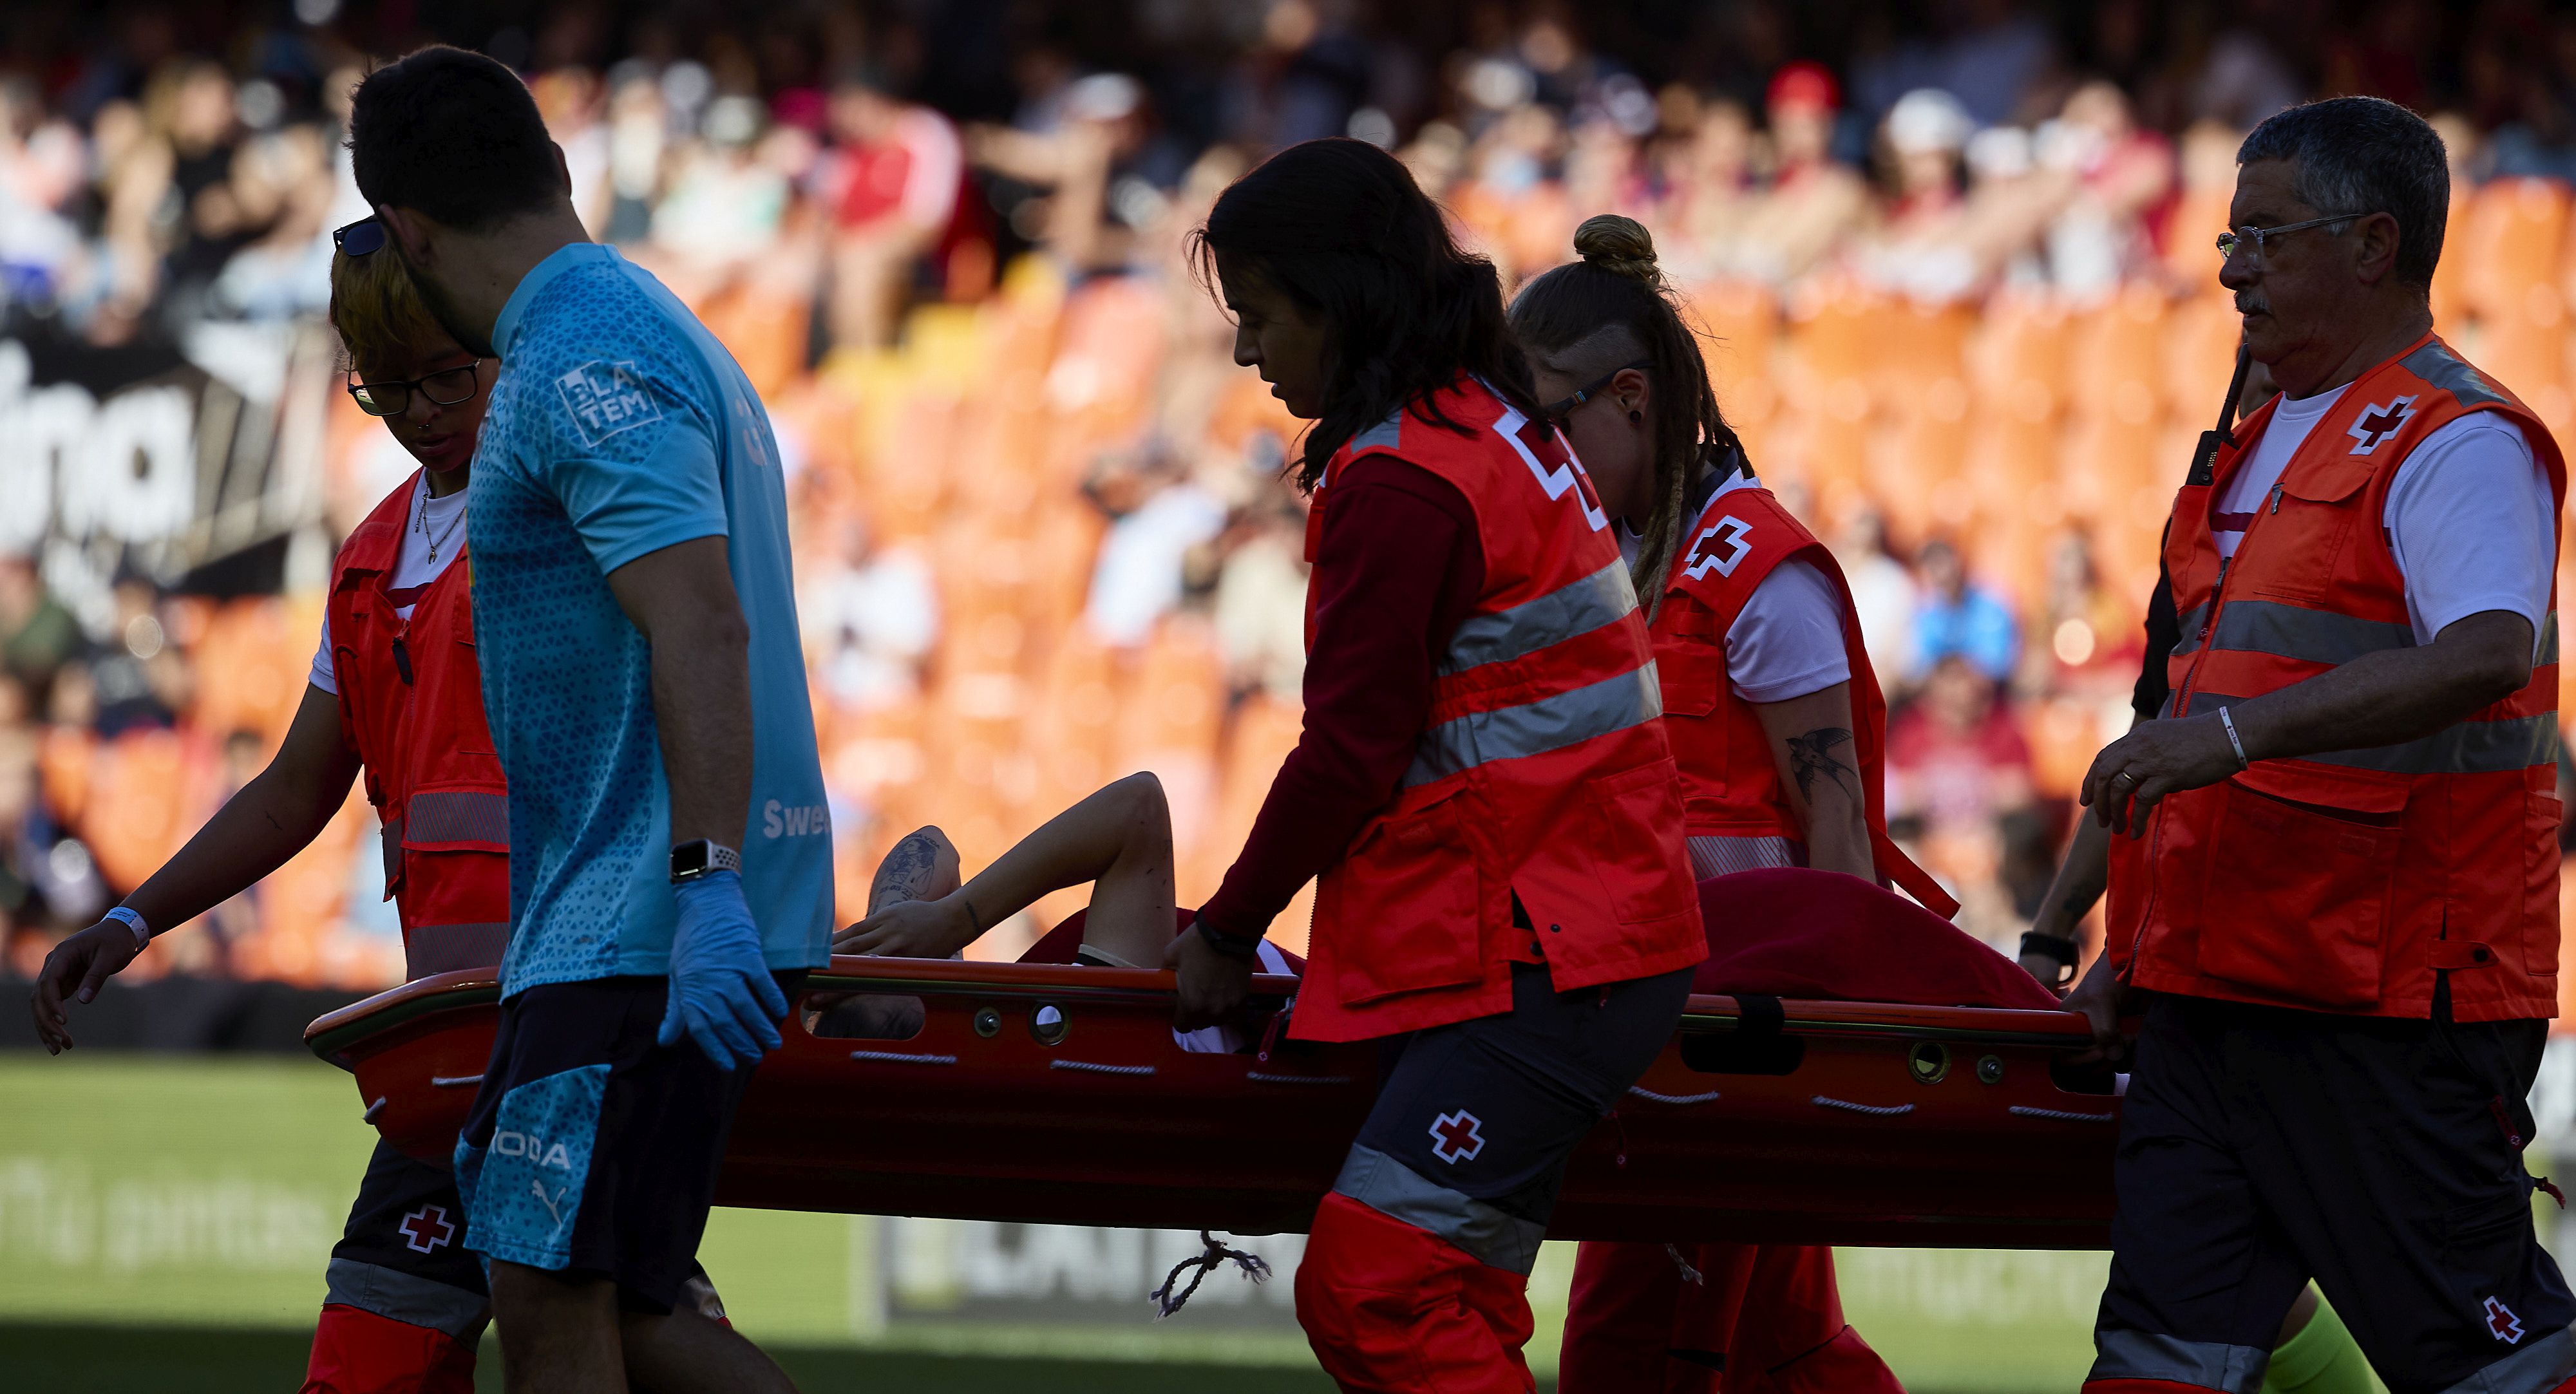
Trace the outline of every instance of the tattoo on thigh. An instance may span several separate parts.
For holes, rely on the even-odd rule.
[[[900,839],[883,860],[871,885],[869,908],[871,913],[885,905],[907,900],[924,899],[926,886],[936,870],[939,842],[929,830],[923,828]]]
[[[1856,799],[1861,795],[1856,767],[1835,755],[1835,747],[1850,745],[1854,734],[1847,728],[1825,727],[1811,730],[1803,735],[1790,737],[1786,742],[1793,774],[1802,798],[1811,799],[1813,786],[1818,778],[1828,779]]]

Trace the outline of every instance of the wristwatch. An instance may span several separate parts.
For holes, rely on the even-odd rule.
[[[669,863],[670,880],[674,884],[681,884],[720,871],[741,871],[741,857],[735,849],[702,838],[674,845],[671,849]]]

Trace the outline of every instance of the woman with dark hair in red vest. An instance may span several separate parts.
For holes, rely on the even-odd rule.
[[[1667,728],[1683,778],[1687,843],[1694,872],[1704,880],[1767,867],[1806,866],[1898,886],[1945,915],[1957,905],[1887,838],[1883,798],[1884,710],[1846,584],[1829,552],[1761,484],[1717,404],[1696,337],[1679,313],[1645,228],[1621,216],[1589,218],[1573,240],[1580,260],[1537,277],[1516,297],[1510,315],[1553,419],[1589,464],[1633,557],[1637,587],[1647,595]],[[1647,1391],[1681,1394],[1897,1391],[1895,1377],[1843,1319],[1830,1249],[1819,1245],[1584,1243],[1579,1253],[1559,1375],[1565,1394]],[[1711,935],[1744,936],[1748,924],[1710,922]]]
[[[1572,1150],[1670,1038],[1704,945],[1645,624],[1598,495],[1538,407],[1489,262],[1463,253],[1402,165],[1365,142],[1332,138],[1289,147],[1228,188],[1195,241],[1199,263],[1239,322],[1235,352],[1310,429],[1298,478],[1312,493],[1305,724],[1224,884],[1172,946],[1186,1026],[1221,1016],[1244,997],[1263,933],[1308,878],[1319,878],[1308,968],[1288,1034],[1301,1039],[1386,1042],[1381,1093],[1315,1219],[1297,1278],[1298,1314],[1326,1370],[1348,1390],[1527,1391],[1528,1275]]]

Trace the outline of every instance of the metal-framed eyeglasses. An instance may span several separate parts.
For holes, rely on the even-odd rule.
[[[2363,214],[2334,215],[2266,228],[2247,226],[2238,227],[2220,235],[2214,245],[2224,261],[2234,259],[2240,252],[2251,248],[2252,264],[2259,268],[2264,264],[2264,253],[2268,239],[2299,231],[2347,222],[2371,215]]]
[[[456,405],[472,399],[480,389],[479,368],[486,359],[478,357],[468,364],[444,370],[411,380],[366,382],[351,380],[345,388],[363,412],[376,417],[388,417],[401,414],[409,407],[411,394],[416,391],[432,404],[440,406]]]
[[[1540,416],[1559,431],[1565,429],[1571,412],[1600,394],[1620,373],[1632,370],[1646,370],[1652,367],[1651,362],[1642,360],[1620,366],[1558,401],[1540,406]]]

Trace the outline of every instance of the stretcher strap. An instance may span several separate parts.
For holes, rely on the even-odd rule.
[[[1690,1263],[1676,1244],[1666,1243],[1663,1248],[1678,1270],[1683,1280],[1695,1285],[1705,1285],[1705,1275]]]
[[[953,1054],[911,1053],[861,1049],[849,1052],[849,1058],[856,1061],[946,1066],[956,1064],[959,1058]]]
[[[1049,1060],[1049,1070],[1058,1070],[1109,1075],[1142,1077],[1156,1075],[1156,1067],[1149,1065],[1122,1065],[1064,1059]]]
[[[1640,1086],[1631,1086],[1627,1092],[1650,1101],[1670,1105],[1690,1105],[1716,1101],[1722,1096],[1714,1090],[1688,1095],[1671,1095],[1648,1090]]]
[[[1266,1282],[1272,1274],[1271,1266],[1257,1254],[1229,1247],[1214,1238],[1211,1231],[1201,1230],[1202,1252],[1174,1266],[1162,1285],[1148,1295],[1157,1305],[1157,1321],[1177,1313],[1197,1290],[1208,1273],[1231,1261],[1256,1284]],[[1182,1271],[1195,1269],[1186,1288],[1174,1291]]]
[[[1874,1106],[1817,1095],[1812,1097],[1812,1104],[1871,1116],[1888,1117],[1904,1115],[1913,1111],[1915,1105],[1909,1104],[1882,1106]]]

